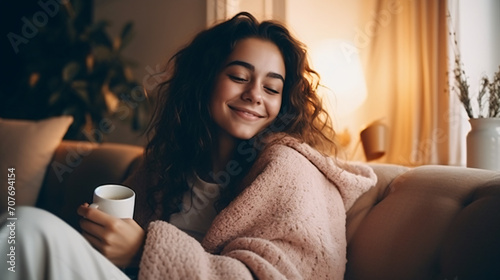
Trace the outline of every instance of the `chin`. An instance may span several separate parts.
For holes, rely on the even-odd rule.
[[[250,131],[247,129],[238,129],[233,131],[230,134],[231,136],[237,139],[243,140],[247,140],[252,138],[256,135],[257,135],[259,131],[253,131],[255,130]]]
[[[254,137],[266,129],[267,126],[259,125],[249,125],[238,123],[236,124],[232,124],[224,127],[220,127],[222,132],[227,135],[235,139],[242,140],[248,140]]]

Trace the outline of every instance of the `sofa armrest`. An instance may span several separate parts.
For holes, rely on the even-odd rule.
[[[373,204],[364,215],[355,231],[351,232],[347,250],[347,263],[345,279],[500,279],[500,238],[500,172],[460,167],[442,166],[422,166],[410,169],[393,179],[380,198],[372,199]]]
[[[93,189],[99,185],[109,183],[121,183],[129,174],[132,169],[138,162],[143,153],[143,147],[121,144],[111,143],[97,144],[88,142],[76,141],[63,141],[56,150],[48,168],[37,202],[37,206],[53,213],[61,218],[75,228],[79,228],[78,222],[79,218],[76,212],[77,207],[85,202],[92,202]]]
[[[377,181],[376,185],[361,196],[360,196],[346,214],[346,234],[347,242],[349,243],[352,237],[364,219],[370,212],[374,206],[378,204],[385,196],[389,190],[392,181],[400,175],[411,169],[402,165],[388,164],[370,164],[377,176]]]

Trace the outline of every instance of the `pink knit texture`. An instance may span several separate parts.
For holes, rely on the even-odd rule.
[[[244,181],[244,190],[215,219],[201,244],[183,232],[166,222],[158,221],[150,223],[140,267],[139,279],[343,279],[346,262],[345,214],[357,198],[376,183],[376,175],[370,167],[362,164],[343,163],[341,169],[332,158],[325,157],[309,146],[290,137],[284,137],[275,141],[264,150],[252,168]]]

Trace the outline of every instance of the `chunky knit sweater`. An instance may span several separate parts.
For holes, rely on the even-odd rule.
[[[144,250],[140,265],[139,279],[342,279],[345,271],[346,257],[345,213],[359,196],[376,183],[376,176],[371,168],[363,164],[341,163],[342,168],[331,158],[324,156],[309,146],[290,137],[286,137],[274,142],[265,148],[243,181],[244,189],[226,208],[217,215],[201,244],[193,238],[165,221],[154,221],[149,224]]]

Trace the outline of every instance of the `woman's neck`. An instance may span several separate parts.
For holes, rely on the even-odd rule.
[[[238,140],[228,134],[224,132],[219,132],[216,139],[213,144],[211,155],[211,159],[199,174],[200,178],[208,182],[215,182],[215,179],[220,172],[225,170],[228,163],[234,155],[234,151]]]
[[[214,143],[216,147],[214,147],[212,155],[212,169],[213,173],[225,170],[226,166],[229,161],[233,156],[236,143],[236,139],[230,135],[226,133],[219,133],[218,138],[218,142]]]

